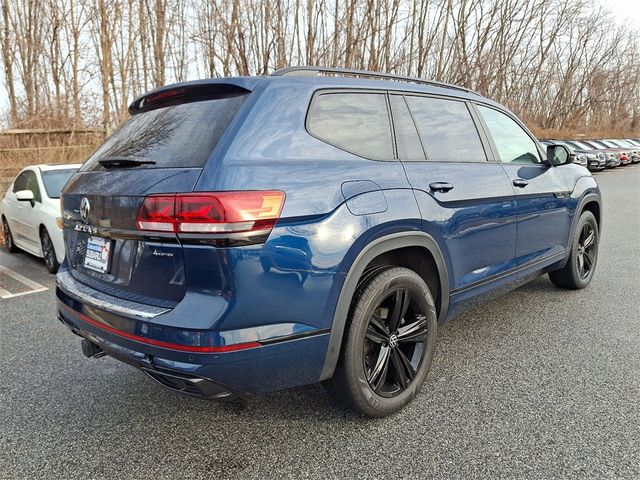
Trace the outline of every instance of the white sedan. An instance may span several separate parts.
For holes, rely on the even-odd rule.
[[[60,214],[60,194],[62,189],[74,173],[80,168],[81,164],[67,164],[63,165],[37,165],[24,168],[16,177],[0,204],[0,216],[2,223],[5,246],[11,253],[21,249],[44,259],[46,267],[52,274],[57,271],[64,258],[64,244]]]

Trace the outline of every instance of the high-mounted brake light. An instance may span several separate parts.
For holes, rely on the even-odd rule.
[[[146,197],[139,211],[136,223],[139,230],[150,231],[184,233],[235,233],[271,230],[280,216],[285,198],[284,191],[232,191],[228,192],[177,194],[167,195],[151,195]]]
[[[147,103],[153,103],[161,101],[165,101],[170,99],[174,99],[181,96],[185,93],[183,89],[171,89],[147,96],[144,101]]]

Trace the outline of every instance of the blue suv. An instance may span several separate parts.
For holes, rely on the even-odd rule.
[[[108,355],[137,367],[161,384],[178,392],[204,398],[263,392],[320,382],[350,407],[369,416],[383,416],[397,411],[414,398],[425,381],[435,350],[437,327],[469,307],[546,273],[557,287],[583,289],[594,276],[601,225],[601,198],[597,184],[587,169],[572,163],[574,157],[563,145],[551,145],[545,150],[519,120],[504,107],[465,88],[424,80],[370,72],[293,66],[266,77],[209,79],[159,88],[136,99],[129,108],[132,117],[95,152],[66,186],[62,198],[66,259],[57,277],[58,318],[80,337],[86,357]]]

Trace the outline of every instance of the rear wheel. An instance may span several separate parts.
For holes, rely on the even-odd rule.
[[[434,301],[427,285],[417,273],[406,268],[394,267],[376,275],[364,286],[352,305],[349,321],[345,333],[341,355],[333,378],[326,383],[330,393],[351,408],[370,417],[381,417],[397,412],[414,398],[423,384],[431,365],[436,343],[437,322]]]
[[[586,287],[590,282],[595,271],[598,253],[599,237],[598,225],[595,217],[591,211],[584,211],[578,220],[577,227],[574,233],[572,241],[569,259],[566,264],[562,269],[550,272],[549,277],[554,284],[559,287],[569,289],[581,289]]]
[[[4,217],[2,220],[3,228],[3,236],[6,249],[13,254],[19,250],[15,244],[7,221]]]
[[[54,247],[46,228],[42,228],[40,236],[43,256],[45,264],[49,272],[55,274],[58,270],[60,265],[58,263]]]

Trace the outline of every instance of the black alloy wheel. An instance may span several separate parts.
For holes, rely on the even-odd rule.
[[[363,349],[363,358],[367,381],[374,392],[383,397],[394,397],[406,390],[415,378],[418,367],[425,353],[425,342],[427,338],[427,318],[421,314],[411,291],[405,288],[400,288],[389,293],[378,306],[370,317],[369,324],[366,331]]]
[[[596,251],[595,253],[597,233],[591,224],[585,223],[582,228],[578,241],[576,258],[578,273],[581,279],[584,280],[589,277],[595,265]]]
[[[353,299],[345,328],[340,356],[333,377],[324,384],[331,395],[354,410],[371,417],[383,417],[399,411],[415,397],[424,383],[430,367],[435,349],[437,329],[436,307],[430,289],[420,275],[408,268],[388,266],[378,273],[371,274],[358,289]]]
[[[50,273],[56,273],[59,268],[59,263],[58,263],[54,247],[50,237],[46,229],[43,228],[40,235],[41,239],[41,243],[43,256],[45,264],[47,268]]]
[[[549,272],[549,277],[556,286],[567,289],[581,289],[586,287],[591,281],[595,272],[597,262],[599,241],[600,237],[597,220],[591,211],[583,211],[578,220],[572,236],[572,240],[569,249],[568,259],[565,265],[561,268],[557,270]]]

